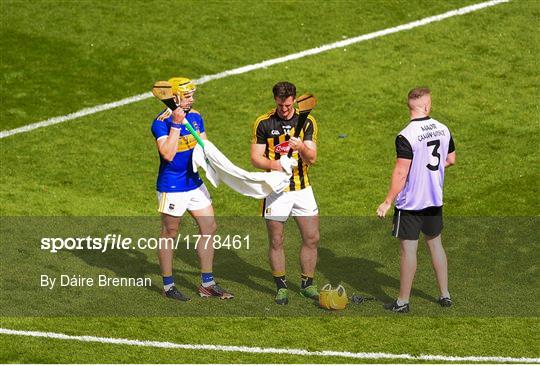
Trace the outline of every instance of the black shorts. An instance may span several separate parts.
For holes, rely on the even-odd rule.
[[[439,235],[442,231],[443,227],[442,210],[442,206],[440,207],[429,207],[418,211],[395,209],[393,221],[393,226],[392,235],[403,240],[418,240],[419,238],[420,231],[427,236],[434,237]]]

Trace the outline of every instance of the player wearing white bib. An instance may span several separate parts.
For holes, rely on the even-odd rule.
[[[408,103],[411,120],[407,127],[400,132],[396,139],[397,160],[392,176],[390,188],[385,200],[377,209],[377,215],[383,219],[395,199],[394,225],[392,234],[400,240],[401,249],[400,272],[400,291],[398,299],[390,304],[386,304],[385,308],[397,312],[408,312],[410,295],[417,264],[416,256],[420,231],[423,232],[430,251],[440,293],[438,303],[445,308],[452,305],[448,289],[447,258],[441,241],[444,172],[446,167],[454,164],[456,155],[453,140],[448,127],[429,116],[431,109],[431,96],[429,88],[415,88],[408,93]]]

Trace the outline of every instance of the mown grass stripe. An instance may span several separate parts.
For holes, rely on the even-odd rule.
[[[292,54],[229,70],[211,75],[203,76],[195,81],[196,84],[203,84],[209,81],[220,79],[230,76],[237,75],[263,68],[317,54],[331,50],[348,46],[353,44],[422,26],[435,22],[441,21],[451,17],[462,15],[510,1],[511,0],[493,0],[475,4],[446,12],[441,14],[428,17],[401,25],[362,35]],[[0,131],[0,139],[14,135],[57,124],[82,117],[147,99],[153,96],[151,92],[141,94],[123,99],[118,101],[87,108],[81,110],[67,115],[55,117],[42,121],[34,123],[10,130]]]

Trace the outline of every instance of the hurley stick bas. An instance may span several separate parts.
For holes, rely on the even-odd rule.
[[[299,137],[300,133],[302,130],[310,112],[317,105],[317,101],[314,95],[310,94],[304,94],[297,98],[299,110],[299,116],[297,124],[295,128],[294,137]],[[291,148],[288,153],[289,159],[292,155],[293,151]]]
[[[172,85],[167,81],[157,81],[154,85],[152,89],[152,93],[155,97],[163,102],[167,107],[173,111],[179,107],[176,104],[172,90]],[[189,122],[185,118],[183,123],[199,144],[204,148],[204,143],[197,132]]]

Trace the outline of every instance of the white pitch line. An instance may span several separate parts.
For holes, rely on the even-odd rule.
[[[452,17],[466,14],[503,3],[511,2],[508,0],[492,0],[453,10],[394,27],[385,29],[336,42],[296,53],[233,69],[211,75],[204,76],[195,80],[196,84],[203,84],[209,81],[224,78],[229,76],[242,74],[255,70],[298,59],[354,44],[395,33],[408,30]],[[0,139],[13,135],[26,132],[75,119],[81,117],[122,106],[150,98],[153,95],[149,92],[126,98],[118,101],[87,108],[81,110],[67,115],[55,117],[10,130],[0,131]]]
[[[92,336],[75,336],[59,333],[35,331],[25,331],[0,328],[0,334],[45,338],[86,342],[147,347],[175,349],[200,350],[228,352],[236,352],[252,354],[280,354],[306,356],[333,357],[339,357],[359,359],[394,359],[428,361],[463,362],[483,362],[502,363],[506,362],[515,363],[540,363],[540,358],[523,358],[488,356],[464,356],[422,355],[417,356],[405,354],[378,353],[331,351],[310,351],[302,349],[270,348],[239,346],[212,345],[202,344],[180,344],[168,342],[154,341],[144,341],[119,338],[98,337]]]

